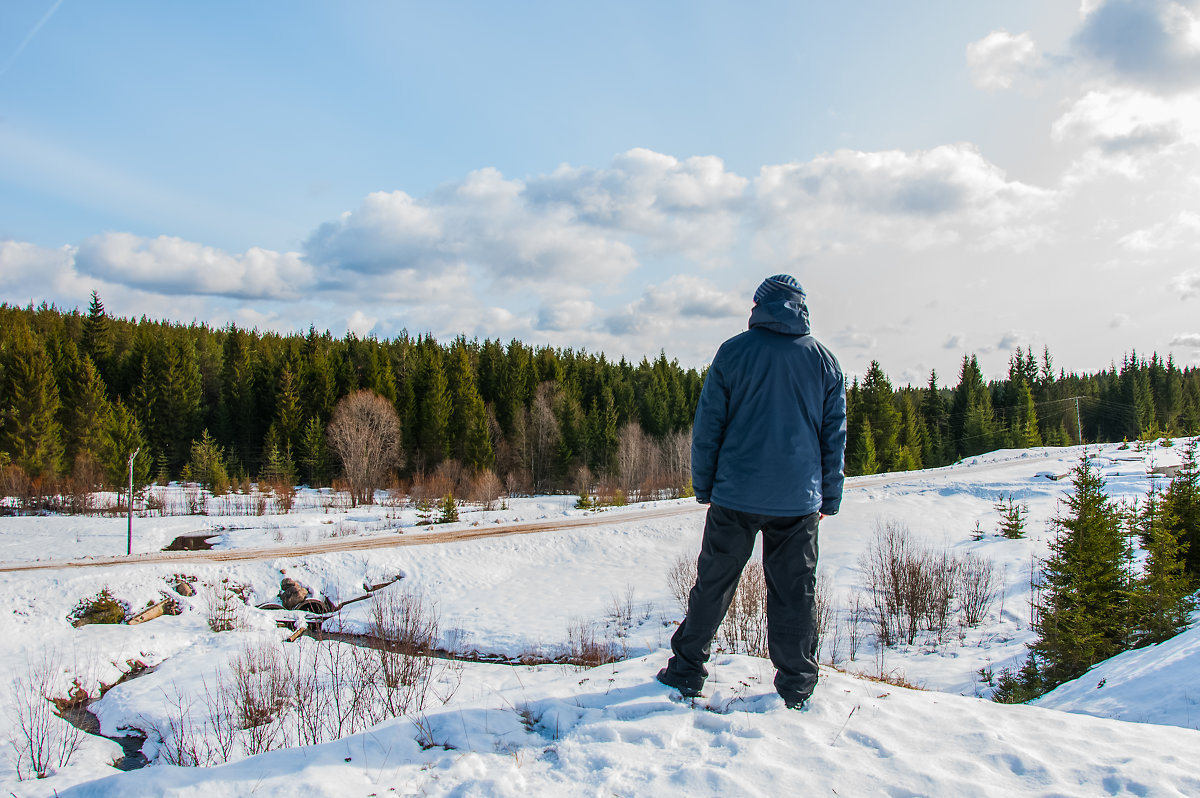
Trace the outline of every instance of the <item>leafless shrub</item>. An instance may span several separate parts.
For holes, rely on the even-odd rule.
[[[911,598],[912,605],[924,602],[925,628],[936,633],[939,640],[943,639],[948,628],[955,597],[958,580],[959,561],[947,552],[935,552],[929,551],[925,553],[924,564],[921,569],[928,575],[921,581],[921,592]]]
[[[600,666],[617,660],[617,646],[612,640],[603,638],[599,632],[597,624],[583,619],[574,619],[568,624],[567,645],[567,657],[569,662],[578,668],[583,669]]]
[[[462,495],[469,491],[470,483],[470,473],[457,459],[449,458],[439,463],[434,473],[434,477],[437,486],[442,488],[439,498],[447,493],[451,493],[455,495]]]
[[[848,609],[847,626],[847,654],[850,661],[856,660],[858,650],[863,640],[863,626],[869,614],[869,609],[864,602],[862,594],[856,591]]]
[[[223,632],[240,628],[244,625],[243,612],[245,587],[225,577],[217,583],[205,584],[203,592],[204,607],[208,624],[212,632]]]
[[[459,484],[464,481],[465,472],[461,465],[455,460],[447,460],[439,464],[432,475],[419,472],[413,477],[409,493],[412,500],[418,503],[431,503],[439,501],[448,494],[459,495],[464,492],[463,487]]]
[[[175,684],[173,696],[168,696],[164,690],[165,720],[161,721],[142,718],[142,726],[158,738],[157,757],[168,764],[181,767],[199,767],[217,763],[213,750],[207,738],[204,720],[193,719],[192,708],[194,702],[186,697]]]
[[[697,562],[695,558],[681,553],[671,567],[667,574],[668,585],[672,595],[677,601],[681,614],[686,614],[691,589],[695,583],[697,575]]]
[[[315,655],[317,671],[327,684],[328,711],[322,713],[322,733],[328,739],[337,739],[357,732],[368,725],[369,706],[374,702],[376,660],[372,653],[347,645],[332,643],[318,645]]]
[[[319,657],[315,656],[305,657],[302,649],[298,646],[293,648],[294,655],[286,656],[285,676],[289,682],[286,690],[292,698],[294,712],[295,738],[300,745],[306,746],[319,744],[326,741],[324,734],[324,718],[330,708],[330,694],[328,681],[320,677]]]
[[[244,648],[230,663],[229,682],[219,692],[230,692],[236,712],[237,727],[246,733],[241,737],[247,754],[254,755],[287,746],[283,712],[290,702],[289,680],[286,673],[286,662],[275,645],[260,645]]]
[[[277,481],[270,484],[269,487],[275,500],[275,504],[278,512],[282,514],[286,514],[290,513],[294,506],[296,498],[296,487],[288,482]]]
[[[968,552],[961,561],[957,574],[957,590],[964,622],[967,626],[976,627],[983,621],[995,600],[998,590],[995,565],[991,560]]]
[[[839,633],[839,625],[837,621],[837,608],[834,601],[828,579],[824,574],[817,576],[814,599],[814,610],[818,657],[823,646],[828,650],[830,661],[835,659]]]
[[[237,755],[252,755],[289,746],[302,737],[298,732],[293,738],[287,722],[295,696],[290,664],[274,644],[249,645],[234,657],[227,668],[218,669],[213,678],[212,688],[205,679],[203,696],[188,697],[175,685],[173,695],[164,694],[166,707],[165,720],[144,721],[146,726],[158,739],[158,757],[168,764],[186,767],[206,767],[228,762]],[[203,704],[203,712],[196,712],[197,704]]]
[[[7,506],[17,513],[31,511],[34,493],[32,481],[24,469],[14,464],[10,464],[0,469],[0,499],[6,500]]]
[[[504,478],[505,492],[509,497],[518,496],[526,496],[531,495],[533,488],[532,478],[530,473],[526,470],[514,470],[506,473]]]
[[[609,615],[615,628],[618,637],[623,638],[627,636],[632,627],[635,613],[635,592],[632,584],[627,584],[624,592],[620,594],[613,592],[610,596]]]
[[[503,487],[500,480],[492,470],[486,469],[475,474],[471,479],[467,497],[469,502],[482,505],[487,511],[494,508],[503,491]]]
[[[63,484],[65,505],[63,509],[67,513],[82,514],[92,513],[95,509],[97,502],[96,492],[101,488],[104,477],[104,469],[89,452],[81,452],[76,458],[71,475]]]
[[[860,559],[870,605],[870,617],[881,645],[886,646],[899,642],[912,644],[922,630],[934,633],[939,641],[944,638],[956,610],[962,613],[963,622],[973,626],[982,621],[995,596],[994,567],[991,562],[970,554],[961,561],[946,551],[936,551],[915,544],[903,525],[890,521],[877,525],[875,538]]]
[[[907,678],[903,671],[897,668],[890,671],[885,671],[881,670],[874,674],[865,673],[859,674],[870,680],[902,688],[914,690],[924,690],[924,684],[913,682]]]
[[[256,516],[265,516],[269,510],[273,510],[275,504],[273,495],[269,492],[255,488],[249,495],[249,514]]]
[[[727,650],[733,653],[742,653],[760,657],[768,655],[767,640],[766,607],[767,589],[764,571],[761,562],[752,561],[746,564],[732,602],[720,629],[719,634]]]
[[[14,765],[19,781],[31,778],[45,778],[55,768],[65,767],[82,745],[84,732],[67,722],[56,714],[53,693],[56,686],[55,679],[63,667],[54,651],[44,651],[39,658],[26,660],[23,670],[13,679],[13,703],[11,707],[10,741]]]
[[[203,513],[203,509],[204,497],[203,492],[198,485],[189,483],[184,489],[184,498],[187,515],[198,515]]]
[[[203,681],[204,689],[204,701],[207,718],[207,726],[204,732],[211,732],[211,740],[207,733],[204,739],[208,762],[213,763],[227,763],[236,754],[238,743],[238,729],[234,719],[238,716],[234,691],[228,687],[229,683],[222,671],[218,670],[215,676],[215,688],[210,689],[207,680]]]
[[[624,502],[624,492],[621,487],[621,483],[616,479],[609,476],[598,481],[596,485],[593,500],[594,505],[598,507],[607,506],[614,506]],[[619,503],[618,499],[618,495],[622,497]]]
[[[370,631],[381,643],[377,650],[380,696],[387,716],[394,717],[422,711],[426,705],[434,664],[431,654],[438,640],[438,619],[434,609],[421,594],[391,589],[377,592],[372,602]]]

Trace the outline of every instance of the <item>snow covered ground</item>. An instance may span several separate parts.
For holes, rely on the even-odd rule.
[[[812,793],[924,795],[939,794],[1200,795],[1200,778],[1191,776],[1200,712],[1192,710],[1196,633],[1116,658],[1029,707],[1003,707],[977,697],[989,692],[979,673],[1019,663],[1029,640],[1030,567],[1046,553],[1050,519],[1070,487],[1065,475],[1081,455],[1078,448],[996,452],[947,468],[850,480],[842,513],[821,523],[821,572],[840,611],[835,646],[827,636],[823,680],[807,712],[788,712],[772,691],[769,662],[743,655],[717,654],[704,700],[683,704],[653,680],[681,613],[666,576],[679,557],[695,558],[704,517],[693,501],[679,500],[679,515],[640,519],[637,507],[602,511],[600,526],[440,544],[215,563],[179,558],[167,562],[0,572],[0,598],[11,611],[0,617],[1,661],[14,676],[52,651],[62,696],[77,682],[93,696],[139,661],[153,671],[114,687],[92,706],[107,734],[166,720],[172,695],[197,695],[225,662],[254,641],[302,651],[314,642],[278,643],[289,633],[274,622],[288,613],[247,610],[242,630],[215,634],[207,628],[202,599],[181,599],[185,613],[133,626],[71,626],[65,619],[77,601],[106,587],[136,609],[158,599],[178,573],[212,584],[226,578],[248,586],[254,605],[274,598],[284,575],[337,602],[362,594],[365,586],[404,577],[385,591],[417,590],[436,601],[443,647],[488,654],[556,656],[583,625],[610,639],[628,659],[585,671],[569,665],[512,666],[461,662],[440,667],[434,701],[416,727],[410,719],[387,721],[368,731],[325,745],[275,751],[215,768],[178,768],[157,763],[142,771],[118,774],[109,766],[119,747],[92,736],[70,766],[43,781],[18,781],[9,760],[0,761],[0,791],[17,795],[292,795],[387,795],[619,794],[624,795]],[[970,552],[993,561],[1004,586],[982,625],[920,636],[912,645],[881,649],[864,642],[850,659],[847,607],[862,587],[859,558],[883,523],[903,524],[917,542],[960,556]],[[211,534],[220,549],[247,549],[414,533],[416,510],[388,506],[337,511],[315,502],[290,515],[134,519],[134,553],[158,552],[180,534]],[[0,518],[0,566],[122,555],[127,541],[124,518]],[[1151,466],[1178,463],[1178,450],[1158,447],[1145,452],[1111,446],[1091,447],[1114,497],[1133,500],[1146,494]],[[575,497],[516,498],[503,509],[463,512],[460,524],[433,527],[439,531],[587,515],[573,508]],[[1004,494],[1030,508],[1025,540],[999,537],[995,503]],[[348,604],[339,622],[351,631],[366,626],[371,602]],[[905,680],[925,690],[907,690],[857,675]],[[13,705],[12,686],[0,683],[0,704]]]

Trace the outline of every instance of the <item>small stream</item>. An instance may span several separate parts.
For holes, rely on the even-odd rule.
[[[112,763],[114,767],[122,771],[136,770],[146,766],[149,762],[141,750],[147,737],[132,730],[130,734],[110,736],[101,733],[101,724],[98,718],[88,707],[100,697],[86,697],[81,700],[75,699],[54,699],[59,716],[87,734],[108,739],[120,745],[123,751],[123,756]],[[156,668],[143,666],[132,670],[125,674],[113,684],[106,687],[101,694],[111,688],[151,672]]]
[[[123,750],[123,756],[112,764],[120,771],[136,770],[146,766],[148,762],[141,749],[146,740],[144,735],[109,736],[101,734],[101,726],[98,718],[88,707],[95,699],[90,699],[84,703],[61,710],[60,716],[82,731],[95,736],[103,737],[119,744]]]

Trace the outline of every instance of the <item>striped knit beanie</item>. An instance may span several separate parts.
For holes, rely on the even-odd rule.
[[[755,304],[767,301],[782,299],[795,299],[797,293],[802,301],[806,296],[801,286],[792,276],[785,274],[779,274],[766,278],[756,291],[753,300]]]

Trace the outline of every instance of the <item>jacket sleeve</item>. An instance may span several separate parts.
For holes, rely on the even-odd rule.
[[[845,381],[840,367],[830,354],[832,362],[832,373],[828,374],[824,401],[821,434],[822,478],[822,501],[820,512],[825,515],[833,515],[839,511],[843,492],[844,478],[844,455],[847,432],[847,423]]]
[[[692,439],[692,487],[697,500],[706,504],[710,501],[717,465],[718,456],[723,440],[728,417],[729,397],[720,365],[720,350],[709,368],[699,399],[694,419]]]

